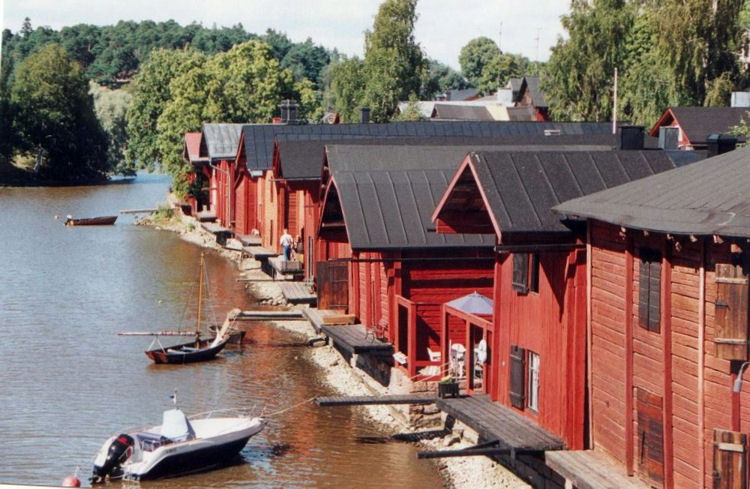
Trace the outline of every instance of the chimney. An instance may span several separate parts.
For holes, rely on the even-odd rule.
[[[281,119],[281,123],[293,124],[297,123],[297,113],[298,105],[294,100],[285,99],[280,103]]]
[[[735,136],[727,134],[712,134],[707,137],[707,143],[708,157],[715,156],[735,150],[737,143],[737,139]]]
[[[644,150],[644,126],[623,125],[618,127],[618,145],[620,150]]]
[[[361,107],[360,110],[360,123],[365,124],[369,123],[370,119],[370,110],[372,110],[368,107]]]

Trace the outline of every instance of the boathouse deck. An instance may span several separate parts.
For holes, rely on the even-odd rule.
[[[320,397],[315,399],[316,404],[321,407],[351,406],[358,405],[385,405],[406,404],[413,405],[435,403],[437,396],[433,393],[427,393],[423,394],[390,395],[370,396],[348,396]]]
[[[270,267],[271,271],[270,275],[275,279],[280,276],[290,276],[293,278],[300,277],[304,274],[302,262],[295,260],[286,260],[281,256],[268,257],[268,263]]]
[[[393,344],[376,339],[374,334],[366,329],[364,325],[360,324],[351,324],[347,325],[339,324],[325,324],[324,317],[328,315],[335,315],[340,314],[336,311],[328,310],[322,310],[315,308],[307,308],[302,311],[317,332],[325,334],[335,345],[351,354],[356,354],[372,352],[381,352],[389,354],[393,352]]]
[[[317,303],[317,295],[313,292],[310,284],[302,282],[284,282],[279,284],[281,291],[288,303],[295,304],[309,304],[313,305]]]
[[[242,250],[253,258],[260,261],[266,260],[270,257],[276,256],[279,254],[274,251],[270,249],[260,246],[245,246]]]
[[[562,476],[578,489],[646,489],[648,486],[636,478],[627,476],[624,471],[606,456],[593,450],[563,451],[546,452],[545,457],[547,466]]]
[[[438,398],[436,402],[437,407],[473,429],[479,434],[481,439],[487,441],[497,440],[499,447],[519,451],[534,451],[563,450],[565,446],[563,440],[540,427],[529,419],[498,403],[492,402],[487,395],[474,395],[451,398]]]

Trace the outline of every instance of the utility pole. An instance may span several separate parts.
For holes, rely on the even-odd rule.
[[[613,135],[615,135],[617,130],[617,101],[618,79],[618,70],[615,66],[614,73],[614,78],[613,109],[612,132]]]
[[[541,27],[537,27],[537,35],[535,39],[536,43],[536,61],[539,62],[540,60],[540,39]]]

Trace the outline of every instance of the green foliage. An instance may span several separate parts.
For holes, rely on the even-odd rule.
[[[463,75],[473,86],[478,87],[482,79],[485,83],[487,77],[486,70],[486,66],[501,55],[501,51],[495,42],[486,37],[479,37],[468,42],[461,50],[459,56],[459,62]],[[498,89],[496,83],[494,89]]]
[[[21,142],[18,148],[20,152],[34,156],[37,161],[37,171],[42,178],[69,182],[103,179],[110,170],[106,153],[107,143],[106,135],[95,115],[92,98],[88,93],[88,85],[80,65],[69,58],[62,47],[56,44],[47,44],[18,65],[10,92],[10,101],[14,108],[15,131]]]
[[[359,108],[363,102],[366,83],[365,75],[364,62],[357,57],[350,58],[342,57],[340,60],[331,65],[330,70],[331,81],[330,86],[331,102],[334,108],[340,115],[343,122],[355,122],[359,120]]]
[[[437,95],[455,89],[466,89],[470,86],[467,80],[459,73],[450,67],[439,62],[433,59],[429,59],[426,78],[423,84],[421,96],[423,100],[428,100],[432,99]]]
[[[304,43],[298,43],[289,48],[280,63],[281,69],[289,69],[293,74],[296,81],[307,79],[313,82],[315,87],[320,87],[322,84],[323,71],[330,63],[331,59],[327,50],[320,46],[315,46],[309,37]]]
[[[125,161],[125,151],[128,139],[126,114],[132,98],[126,90],[112,90],[90,82],[90,92],[93,97],[96,115],[107,135],[109,144],[107,153],[108,165],[117,174],[134,176],[136,169]]]
[[[127,164],[131,167],[152,169],[160,160],[160,151],[157,144],[157,124],[167,104],[172,98],[170,87],[172,80],[196,67],[201,67],[206,61],[205,55],[190,50],[182,51],[159,49],[153,51],[136,78],[132,90],[133,99],[127,115],[128,146],[126,153]]]
[[[393,118],[394,121],[416,121],[425,120],[420,111],[418,106],[418,102],[416,99],[412,99],[407,103],[406,108]]]
[[[365,33],[365,56],[363,69],[366,82],[364,90],[364,103],[370,107],[372,120],[376,122],[387,122],[394,115],[400,100],[407,100],[419,94],[427,66],[420,47],[416,42],[413,35],[414,27],[417,18],[416,9],[417,0],[385,0],[380,6],[374,22],[373,30]]]
[[[613,0],[573,0],[570,14],[563,18],[563,25],[570,35],[567,40],[560,40],[554,48],[545,73],[545,88],[554,118],[606,120],[612,117],[612,96],[614,67],[618,67],[620,74],[618,97],[621,108],[618,118],[646,125],[652,125],[668,106],[727,105],[732,89],[743,88],[747,78],[737,61],[743,29],[748,23],[748,5],[744,0]]]

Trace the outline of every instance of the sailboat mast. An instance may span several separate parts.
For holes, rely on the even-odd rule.
[[[204,253],[201,253],[200,261],[199,274],[199,286],[198,307],[197,314],[196,335],[197,339],[200,335],[201,314],[202,302],[202,296],[204,268]]]

